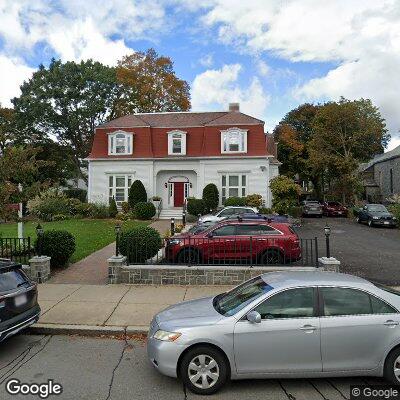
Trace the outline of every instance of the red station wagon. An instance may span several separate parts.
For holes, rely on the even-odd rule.
[[[230,220],[218,223],[206,230],[197,234],[188,233],[170,238],[166,244],[166,257],[169,263],[184,263],[191,262],[195,263],[224,262],[237,261],[246,263],[250,261],[266,265],[271,264],[278,264],[301,259],[300,239],[292,228],[287,223],[277,223],[259,220],[250,220],[234,221]]]

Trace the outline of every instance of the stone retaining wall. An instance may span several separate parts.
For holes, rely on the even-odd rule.
[[[251,278],[266,272],[295,270],[298,271],[313,271],[317,268],[309,267],[260,267],[252,268],[248,267],[226,266],[200,266],[196,267],[178,266],[150,265],[122,265],[119,272],[113,275],[114,279],[110,279],[110,283],[146,284],[159,285],[224,285],[238,285]],[[118,276],[118,282],[116,282],[115,276]],[[112,266],[114,272],[116,267]]]

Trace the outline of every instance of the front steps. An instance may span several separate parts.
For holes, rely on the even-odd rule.
[[[172,208],[170,209],[162,209],[160,214],[159,219],[165,219],[163,220],[174,218],[177,220],[181,220],[183,211],[182,208]]]

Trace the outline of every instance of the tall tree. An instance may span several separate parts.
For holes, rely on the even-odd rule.
[[[15,135],[14,110],[11,108],[4,108],[0,106],[0,153],[4,152],[5,148],[12,143],[15,139]]]
[[[72,150],[73,159],[76,167],[77,175],[80,175],[81,160],[87,156],[91,147],[95,126],[104,122],[112,116],[115,101],[119,94],[119,86],[116,82],[115,69],[105,66],[100,63],[89,60],[78,63],[72,62],[63,63],[53,59],[48,68],[40,66],[38,71],[33,74],[32,78],[21,86],[21,96],[12,100],[14,105],[18,124],[21,133],[25,132],[27,142],[31,133],[35,132],[35,140],[43,141],[49,138],[56,138],[60,145],[69,146]]]
[[[138,112],[186,111],[190,109],[190,99],[189,86],[187,82],[178,78],[175,73],[172,60],[168,57],[158,55],[154,49],[150,49],[146,52],[138,52],[124,57],[118,64],[116,72],[118,82],[124,86],[123,93],[116,106],[117,113],[121,115]]]
[[[357,175],[356,170],[359,163],[367,161],[375,155],[383,152],[390,139],[384,120],[381,115],[378,108],[374,106],[370,100],[364,99],[351,101],[341,97],[340,102],[329,102],[322,106],[316,114],[313,123],[313,134],[310,144],[310,163],[315,170],[324,170],[328,178],[336,187],[338,192],[342,197],[342,201],[353,194],[353,190],[357,185]]]

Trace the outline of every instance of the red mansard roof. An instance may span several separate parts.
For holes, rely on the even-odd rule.
[[[225,112],[179,112],[161,113],[133,114],[121,117],[103,124],[97,127],[91,152],[89,159],[105,159],[125,158],[129,159],[146,158],[167,158],[202,157],[222,157],[227,158],[240,155],[244,157],[273,155],[267,143],[267,138],[264,132],[264,122],[240,112],[227,111]],[[236,127],[247,130],[247,153],[229,154],[221,154],[221,130]],[[108,134],[120,129],[133,134],[133,155],[108,155]],[[168,132],[175,129],[186,131],[186,155],[168,155]]]

